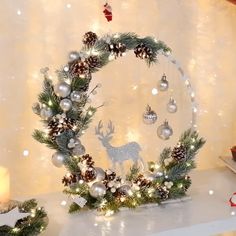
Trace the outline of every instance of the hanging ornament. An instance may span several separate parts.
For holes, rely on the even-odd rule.
[[[72,104],[71,100],[66,98],[67,99],[62,99],[60,102],[60,108],[65,112],[66,112],[70,110],[71,110],[72,106]]]
[[[69,54],[69,60],[72,61],[76,60],[80,58],[80,54],[76,51],[71,51]]]
[[[162,75],[164,76],[162,76],[160,81],[159,82],[158,87],[160,91],[167,91],[169,87],[169,83],[167,79],[165,74]]]
[[[79,58],[80,59],[75,60],[71,62],[69,62],[69,71],[71,75],[76,76],[84,76],[88,74],[89,74],[90,70],[89,69],[89,65],[84,61]]]
[[[85,46],[90,47],[94,46],[94,45],[98,39],[98,36],[93,32],[89,31],[88,33],[87,31],[83,37],[83,40],[82,41]]]
[[[144,123],[149,125],[150,124],[154,124],[157,120],[157,115],[155,111],[153,111],[149,105],[147,105],[145,113],[143,115],[143,119]]]
[[[113,43],[108,45],[108,49],[112,56],[113,55],[115,58],[115,59],[120,56],[121,57],[125,55],[126,47],[126,45],[119,42],[120,43]]]
[[[137,45],[135,49],[134,50],[135,56],[142,59],[147,59],[151,57],[153,53],[152,51],[153,50],[149,48],[142,43],[138,45]]]
[[[173,131],[171,127],[169,126],[168,121],[164,121],[164,123],[158,127],[157,132],[158,137],[164,140],[166,140],[170,138],[173,134]]]
[[[98,56],[93,55],[91,56],[90,56],[85,59],[85,63],[87,63],[89,67],[89,68],[93,69],[96,68],[100,68],[101,66],[101,64]]]
[[[63,133],[65,131],[70,130],[75,128],[76,121],[70,118],[66,117],[66,115],[64,114],[59,114],[51,118],[48,124],[48,133],[50,137],[54,140],[56,139],[56,137]]]
[[[104,5],[104,10],[103,11],[104,15],[108,22],[112,21],[112,10],[111,6],[107,3]]]
[[[173,113],[177,112],[177,105],[175,100],[171,97],[167,105],[167,110],[169,113]]]
[[[106,193],[106,187],[103,183],[99,182],[96,182],[90,187],[89,191],[90,195],[95,198],[103,197]]]
[[[81,92],[77,91],[73,91],[70,96],[72,101],[75,102],[80,102],[81,98]]]
[[[102,181],[105,179],[105,173],[103,169],[99,167],[95,167],[96,175],[96,181],[99,181],[97,182]]]
[[[230,199],[229,202],[231,206],[232,207],[236,207],[236,192],[234,193],[233,194]]]
[[[171,152],[171,157],[176,161],[180,162],[184,160],[185,160],[187,153],[186,147],[183,144],[179,143],[178,142],[177,146],[174,147],[172,153]]]
[[[81,144],[76,144],[72,151],[73,155],[78,156],[80,156],[84,154],[85,152],[85,147]]]
[[[63,82],[56,84],[54,87],[54,91],[56,95],[63,98],[67,97],[70,93],[71,92],[71,88],[70,85],[66,84],[68,83]]]
[[[167,200],[169,196],[169,191],[166,186],[159,186],[156,191],[158,197],[162,200]]]
[[[53,154],[52,157],[52,162],[54,165],[54,166],[58,167],[62,167],[64,163],[65,159],[66,158],[64,154],[60,152],[57,152]]]

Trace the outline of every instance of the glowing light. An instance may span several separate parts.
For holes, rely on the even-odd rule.
[[[61,206],[66,206],[67,203],[64,199],[61,203]]]
[[[135,85],[131,88],[134,90],[135,90],[139,87],[136,85]]]
[[[17,15],[21,15],[22,14],[21,10],[17,10]]]
[[[79,184],[83,184],[85,182],[83,180],[79,180]]]
[[[157,88],[153,88],[152,91],[152,95],[157,95],[158,93],[158,89]]]
[[[109,217],[110,216],[114,214],[114,211],[112,210],[107,210],[105,214],[105,216]]]
[[[191,149],[193,150],[195,147],[194,145],[191,145],[190,148]]]
[[[191,92],[191,97],[194,98],[195,97],[195,93],[193,92]]]
[[[52,101],[50,100],[49,99],[48,105],[51,106],[53,105]]]
[[[197,112],[197,108],[195,106],[193,109],[194,114],[195,113]]]
[[[14,232],[19,232],[20,230],[21,229],[16,227],[11,230]]]
[[[24,157],[29,156],[29,150],[24,150],[23,152],[23,156],[26,156]]]
[[[64,66],[63,70],[66,72],[70,71],[69,70],[69,67],[68,66]]]
[[[232,216],[235,216],[236,213],[233,211],[231,213]]]
[[[90,116],[94,113],[92,111],[88,111],[88,115]]]
[[[137,193],[137,197],[140,198],[141,198],[141,194],[139,193]]]
[[[183,184],[181,182],[179,185],[178,183],[178,188],[182,188],[183,186]]]
[[[214,191],[213,190],[209,190],[209,195],[213,195],[214,193]]]
[[[98,225],[98,223],[94,223],[94,226],[97,227]]]
[[[71,4],[69,3],[67,4],[66,5],[66,6],[68,9],[71,8]]]

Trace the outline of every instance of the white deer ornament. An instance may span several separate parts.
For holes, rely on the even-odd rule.
[[[130,142],[124,145],[117,147],[113,147],[110,143],[111,140],[113,136],[112,134],[113,134],[115,130],[113,125],[111,121],[109,121],[107,128],[106,135],[104,135],[104,134],[101,130],[103,127],[102,121],[99,121],[98,125],[95,129],[95,133],[98,137],[102,144],[106,149],[107,154],[112,163],[112,169],[116,171],[116,167],[118,163],[119,164],[121,173],[123,176],[124,172],[123,174],[124,167],[123,166],[123,162],[127,160],[132,160],[134,165],[138,166],[138,162],[140,161],[142,168],[143,170],[144,168],[144,162],[142,158],[138,153],[142,150],[141,149],[140,145],[136,142]]]

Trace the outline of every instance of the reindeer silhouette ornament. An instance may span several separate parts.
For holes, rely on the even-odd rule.
[[[107,128],[106,135],[104,135],[104,134],[101,130],[103,127],[102,121],[100,120],[97,127],[95,127],[95,133],[98,137],[98,138],[102,143],[102,144],[106,149],[107,154],[112,163],[112,169],[116,171],[116,167],[118,163],[119,164],[121,173],[123,176],[124,172],[124,169],[123,162],[127,160],[132,160],[134,165],[138,166],[138,162],[140,161],[142,169],[144,169],[145,165],[143,160],[139,153],[141,149],[140,145],[136,142],[130,142],[124,145],[117,147],[113,147],[110,143],[111,140],[113,136],[112,134],[114,133],[115,129],[111,121],[109,121]]]

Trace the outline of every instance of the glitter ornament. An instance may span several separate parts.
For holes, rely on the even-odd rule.
[[[154,124],[157,120],[157,115],[155,111],[153,111],[149,105],[147,105],[145,113],[143,115],[143,122],[146,124],[151,125],[149,124]]]

